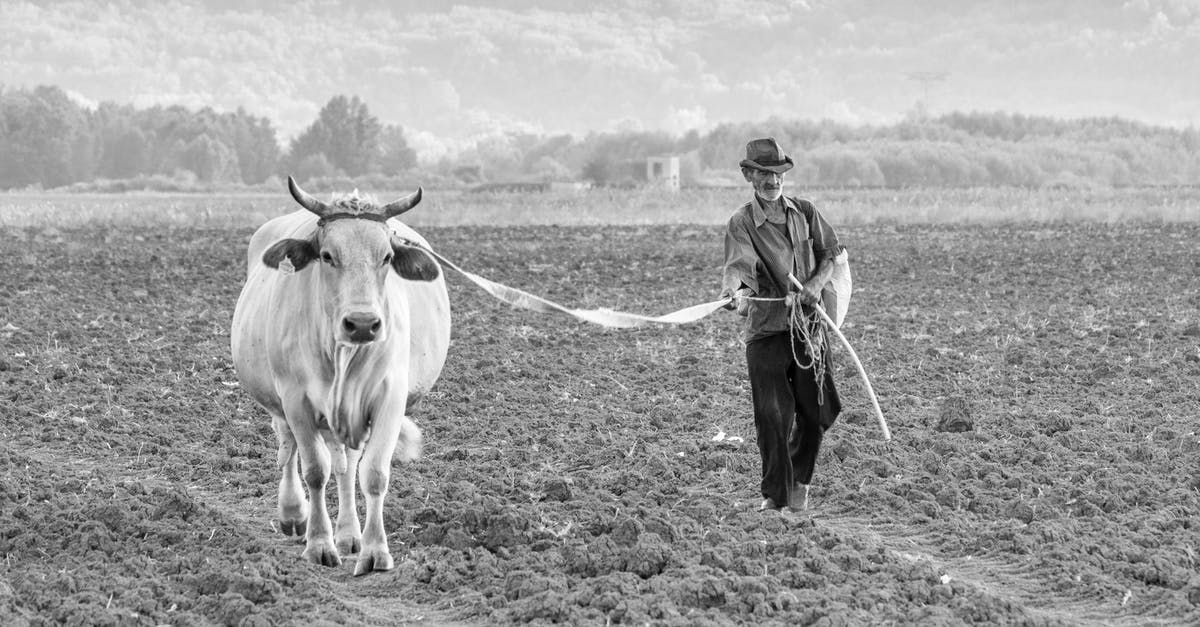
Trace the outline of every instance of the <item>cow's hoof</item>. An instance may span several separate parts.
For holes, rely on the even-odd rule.
[[[358,554],[361,548],[361,536],[349,536],[338,537],[336,541],[336,548],[340,554],[345,555]]]
[[[279,522],[280,531],[285,535],[304,536],[307,529],[307,519],[281,519]]]
[[[360,554],[355,566],[355,576],[359,576],[368,574],[374,571],[388,571],[393,569],[393,559],[389,552],[385,551],[365,552]]]
[[[306,548],[302,555],[304,559],[315,564],[331,567],[339,566],[342,562],[337,550],[331,542],[310,542]]]

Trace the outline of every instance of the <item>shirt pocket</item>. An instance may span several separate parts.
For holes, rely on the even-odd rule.
[[[794,246],[795,264],[795,271],[797,279],[803,281],[808,279],[812,274],[815,268],[815,259],[813,247],[813,241],[810,239],[799,240]],[[790,285],[788,291],[792,291]]]

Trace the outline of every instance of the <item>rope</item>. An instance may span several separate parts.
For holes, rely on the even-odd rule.
[[[783,301],[788,308],[789,340],[794,363],[801,369],[813,369],[818,389],[818,404],[823,406],[826,365],[825,353],[828,347],[824,321],[814,311],[806,313],[804,307],[791,295],[781,298],[746,297],[750,300],[764,302],[778,302]],[[802,360],[797,350],[797,339],[804,346],[807,360]]]
[[[397,233],[406,244],[419,249],[428,254],[443,265],[456,271],[495,298],[512,306],[537,312],[565,314],[584,321],[610,328],[627,328],[645,326],[651,324],[684,324],[697,321],[722,309],[730,302],[729,298],[699,304],[658,316],[649,316],[606,309],[573,309],[528,292],[495,282],[465,270],[423,244],[405,238]]]
[[[813,370],[818,390],[818,405],[824,405],[824,389],[826,362],[824,355],[827,348],[824,325],[821,319],[814,314],[806,315],[802,306],[793,299],[789,320],[789,333],[793,358],[798,367]],[[796,351],[797,334],[804,345],[810,361],[807,365],[802,363]]]

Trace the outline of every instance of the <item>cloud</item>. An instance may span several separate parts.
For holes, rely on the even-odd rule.
[[[638,118],[627,117],[611,119],[602,130],[619,133],[630,133],[641,132],[646,130],[642,120]]]
[[[419,162],[426,164],[434,163],[444,158],[454,156],[465,150],[468,146],[468,142],[462,141],[454,142],[436,134],[426,131],[409,129],[405,129],[405,138],[409,146],[416,152]]]
[[[1165,14],[1160,11],[1155,14],[1150,20],[1149,30],[1152,35],[1162,36],[1170,33],[1173,29],[1170,19]]]
[[[1126,3],[1121,7],[1125,10],[1150,16],[1154,22],[1163,22],[1172,27],[1186,27],[1200,21],[1200,1],[1196,0],[1135,0]]]
[[[824,106],[822,117],[833,121],[852,125],[873,124],[882,122],[885,117],[878,112],[870,110],[858,104],[843,100],[828,103]]]
[[[600,4],[585,0],[474,2],[397,9],[393,3],[262,0],[254,3],[169,1],[164,3],[0,0],[0,77],[12,88],[53,82],[86,101],[214,107],[225,112],[239,107],[272,120],[284,141],[311,123],[320,107],[336,94],[359,95],[382,121],[404,126],[431,156],[510,128],[579,134],[622,126],[674,132],[713,122],[826,116],[848,121],[900,115],[921,91],[905,74],[922,69],[947,69],[954,78],[938,86],[939,101],[984,109],[1016,107],[1029,111],[1123,111],[1149,121],[1178,119],[1179,103],[1194,103],[1198,96],[1192,61],[1200,55],[1200,0],[1139,0],[1108,4],[1082,0],[1027,4],[932,2],[932,9],[916,13],[911,2],[890,3],[764,0],[615,0]]]
[[[95,111],[100,103],[74,90],[68,89],[65,92],[68,98],[77,104],[87,109]]]
[[[672,108],[660,123],[659,127],[668,132],[675,135],[682,135],[694,129],[703,132],[710,129],[706,108],[698,105],[693,107],[683,108]]]

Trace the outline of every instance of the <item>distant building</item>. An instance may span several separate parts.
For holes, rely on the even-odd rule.
[[[660,157],[650,157],[646,159],[646,179],[650,186],[659,185],[672,192],[678,192],[680,188],[680,162],[678,156],[662,156]]]

